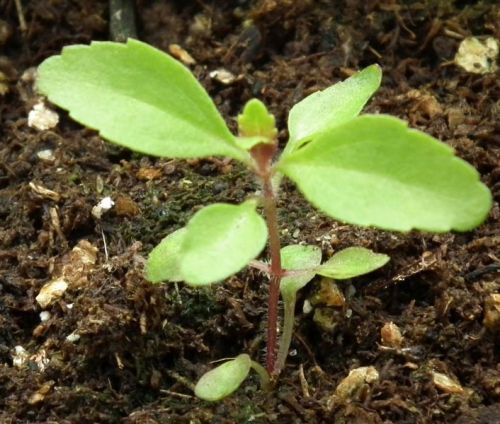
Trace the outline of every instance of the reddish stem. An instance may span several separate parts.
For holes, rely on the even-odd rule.
[[[280,242],[278,224],[277,219],[276,202],[272,187],[271,177],[263,179],[264,203],[264,209],[269,235],[269,251],[271,259],[271,269],[268,305],[267,350],[266,364],[267,372],[274,375],[277,351],[277,337],[278,315],[279,290],[282,273],[280,250]]]
[[[270,375],[275,374],[275,367],[277,355],[277,338],[278,316],[279,292],[280,283],[283,272],[281,265],[280,246],[280,241],[276,205],[276,198],[273,190],[272,181],[272,160],[277,148],[276,142],[273,144],[261,144],[254,147],[251,152],[256,164],[256,170],[262,181],[264,210],[269,236],[269,253],[271,258],[270,277],[270,282],[268,304],[267,343],[267,347],[266,368]]]

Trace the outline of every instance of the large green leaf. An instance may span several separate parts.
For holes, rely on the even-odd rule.
[[[280,290],[283,296],[295,294],[300,289],[306,285],[316,274],[315,268],[321,263],[321,250],[319,247],[311,245],[289,245],[281,249],[281,256],[282,268],[285,270],[312,270],[301,274],[283,277],[280,284]]]
[[[236,390],[246,378],[249,373],[251,365],[251,358],[246,354],[241,354],[235,358],[222,364],[203,375],[197,383],[195,387],[195,392],[196,396],[204,400],[211,401],[218,401],[228,396]]]
[[[452,149],[425,133],[409,129],[404,121],[386,115],[363,115],[318,135],[314,140],[291,154],[279,164],[279,170],[292,179],[310,202],[330,216],[349,223],[366,226],[374,226],[389,230],[408,231],[413,228],[438,232],[453,230],[464,231],[474,228],[484,220],[491,206],[491,193],[479,180],[479,174],[471,165],[453,155]]]
[[[180,263],[181,273],[185,282],[192,285],[206,285],[222,280],[239,271],[260,253],[265,246],[267,238],[267,228],[264,220],[255,210],[255,202],[248,201],[240,205],[214,204],[206,207],[197,212],[188,223],[180,251],[181,265]]]
[[[166,281],[176,282],[179,281],[184,281],[180,271],[180,251],[186,232],[186,228],[182,228],[166,236],[149,254],[146,269],[146,275],[148,280],[154,283]]]
[[[376,253],[368,249],[360,247],[349,247],[336,253],[327,261],[317,268],[316,273],[320,275],[335,279],[347,279],[366,274],[375,270],[386,264],[391,259],[388,255]]]
[[[298,103],[289,112],[288,125],[290,138],[285,150],[285,155],[299,147],[301,143],[308,139],[313,135],[343,123],[357,116],[363,107],[380,85],[382,74],[379,65],[371,65],[342,82],[337,83],[322,91],[315,92]]]
[[[78,45],[63,48],[62,55],[49,58],[42,63],[38,70],[37,88],[52,102],[69,111],[72,118],[85,125],[99,131],[102,137],[136,151],[156,156],[184,158],[223,155],[246,161],[246,153],[236,146],[234,137],[230,132],[209,96],[188,69],[168,55],[148,45],[130,38],[126,44],[110,42],[93,42],[90,46]]]

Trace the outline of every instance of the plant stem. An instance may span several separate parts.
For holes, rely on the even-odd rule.
[[[269,251],[271,259],[269,296],[268,303],[267,349],[266,366],[269,375],[275,375],[275,369],[276,357],[277,337],[278,315],[279,291],[280,281],[282,276],[282,272],[280,250],[281,249],[277,217],[276,200],[272,185],[271,173],[262,174],[264,199],[264,209],[269,235]]]
[[[279,350],[277,359],[275,367],[275,375],[279,374],[283,369],[286,361],[291,343],[293,332],[294,323],[294,319],[296,300],[296,295],[294,292],[293,295],[287,295],[284,299],[284,310],[283,331],[280,339],[279,346]]]
[[[260,177],[262,184],[264,213],[268,230],[269,240],[269,253],[271,260],[271,265],[269,269],[270,277],[268,304],[267,343],[266,370],[272,378],[276,372],[275,368],[277,348],[278,307],[280,291],[279,289],[283,271],[281,264],[281,253],[280,238],[277,218],[276,197],[273,188],[273,176],[272,161],[277,149],[277,141],[275,140],[271,143],[267,143],[259,144],[253,147],[250,152],[254,160],[256,175]]]
[[[259,377],[262,390],[266,391],[270,390],[271,387],[269,374],[265,368],[263,367],[258,363],[252,360],[251,363],[251,368],[253,368],[257,373]]]

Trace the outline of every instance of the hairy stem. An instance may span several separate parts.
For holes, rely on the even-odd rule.
[[[279,350],[275,367],[275,373],[278,374],[282,371],[285,365],[286,359],[288,355],[293,333],[294,321],[295,308],[296,302],[296,296],[294,292],[293,295],[287,295],[284,299],[284,312],[283,331],[280,339],[279,346]]]
[[[272,375],[275,374],[275,370],[277,343],[278,309],[279,297],[279,289],[282,272],[280,250],[281,249],[280,242],[277,218],[276,201],[272,186],[271,174],[263,175],[264,209],[269,235],[269,251],[271,259],[269,296],[268,301],[267,351],[266,366],[268,373]]]

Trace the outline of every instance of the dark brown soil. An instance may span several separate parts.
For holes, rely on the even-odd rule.
[[[289,107],[309,93],[328,85],[375,61],[384,66],[383,86],[366,110],[394,114],[455,147],[457,154],[474,165],[494,194],[495,204],[486,223],[467,234],[397,234],[350,227],[331,221],[310,208],[287,182],[282,193],[280,217],[284,244],[300,241],[321,244],[325,254],[346,246],[361,245],[391,255],[391,263],[376,273],[341,285],[348,298],[346,309],[323,308],[321,312],[335,324],[330,330],[318,325],[311,314],[302,314],[302,304],[314,288],[305,289],[298,304],[293,353],[274,392],[263,393],[253,378],[229,399],[212,405],[193,398],[192,385],[215,361],[245,351],[262,360],[267,282],[258,272],[246,271],[211,289],[195,290],[179,285],[153,286],[143,279],[144,257],[163,236],[182,225],[199,207],[216,201],[239,202],[256,189],[253,178],[235,164],[214,159],[184,162],[143,157],[105,143],[93,132],[82,128],[64,115],[56,129],[40,132],[27,126],[27,115],[36,99],[26,71],[69,44],[108,39],[108,14],[106,1],[24,1],[27,32],[20,32],[14,0],[0,1],[0,69],[9,79],[10,92],[0,98],[0,423],[7,423],[346,423],[500,423],[500,318],[484,326],[487,300],[500,291],[500,209],[500,74],[471,75],[451,63],[461,37],[488,34],[500,39],[500,10],[495,1],[373,0],[137,1],[139,38],[165,50],[174,42],[186,49],[198,62],[192,69],[212,95],[230,125],[246,100],[256,95],[267,103],[283,129]],[[81,278],[48,308],[49,321],[40,322],[41,309],[35,299],[43,285],[61,273],[61,267],[75,259],[69,253],[83,239],[98,249],[97,262],[83,270],[70,269]],[[339,382],[355,367],[373,365],[381,375],[379,381],[365,387],[349,401],[332,404],[330,400]],[[380,327],[393,320],[405,338],[401,349],[387,349],[380,345]],[[435,371],[447,375],[464,387],[463,393],[449,393],[432,382]],[[106,194],[120,200],[99,222],[90,211]],[[239,77],[227,87],[211,79],[208,72],[223,67]],[[15,363],[15,346],[23,346],[28,356],[23,364]],[[44,149],[53,150],[53,160],[40,160],[36,153]],[[39,185],[56,193],[40,194]],[[68,341],[69,334],[79,334],[80,340]]]

